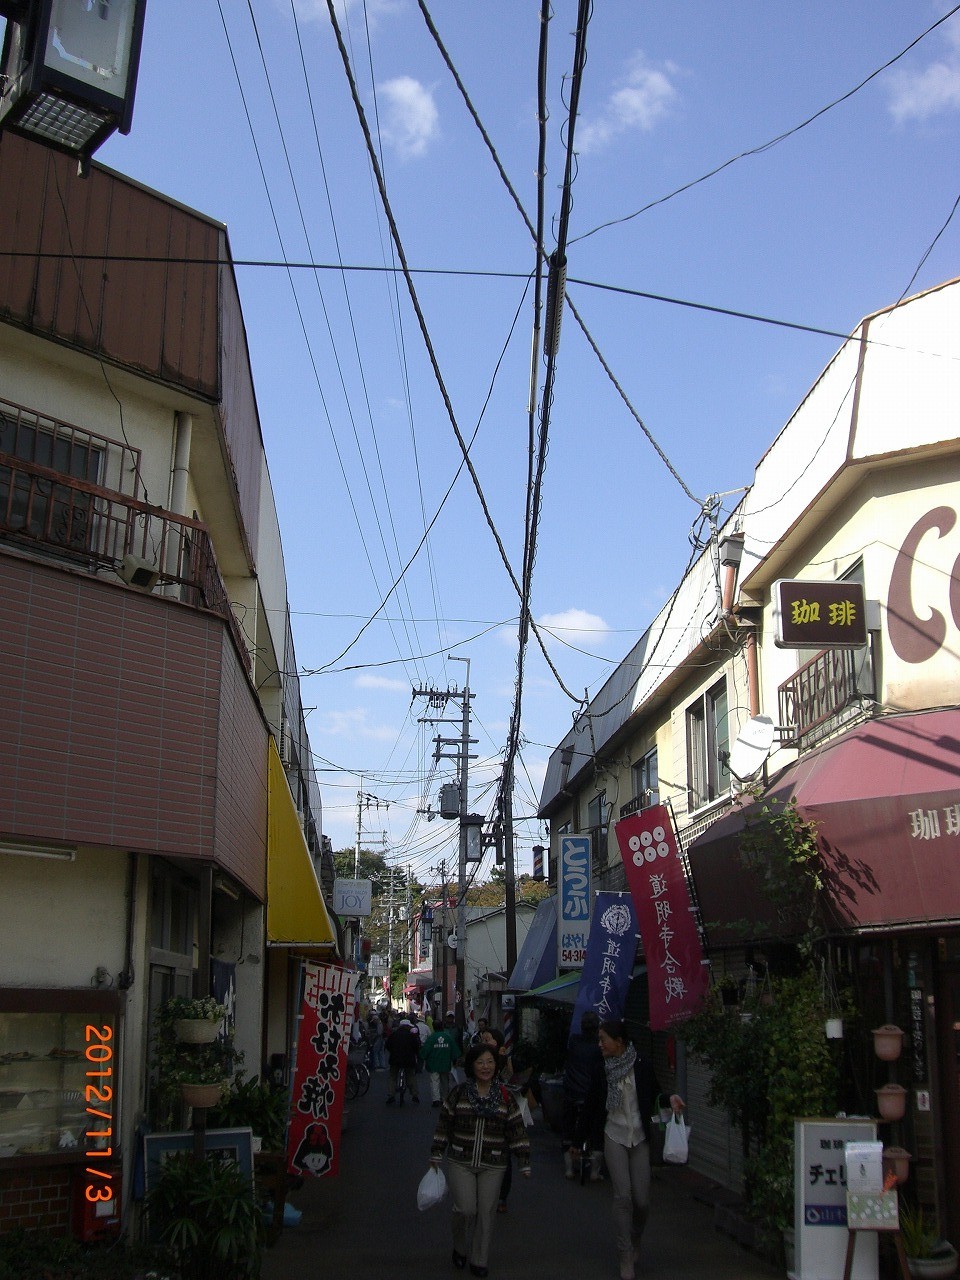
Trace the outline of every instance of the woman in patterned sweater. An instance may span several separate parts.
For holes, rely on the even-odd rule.
[[[488,1275],[488,1256],[495,1212],[509,1152],[513,1154],[524,1176],[530,1176],[530,1153],[525,1127],[515,1098],[496,1081],[497,1065],[492,1049],[483,1044],[470,1047],[464,1060],[467,1082],[452,1089],[441,1108],[431,1150],[431,1164],[438,1166],[446,1153],[447,1175],[453,1201],[453,1265],[464,1270],[469,1256],[471,1274],[482,1278]]]

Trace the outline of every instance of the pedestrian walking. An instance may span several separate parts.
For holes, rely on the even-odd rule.
[[[482,1278],[489,1274],[488,1259],[497,1202],[509,1150],[525,1176],[530,1176],[530,1151],[523,1120],[515,1097],[496,1080],[497,1064],[493,1050],[482,1044],[469,1048],[464,1061],[466,1082],[453,1088],[441,1107],[431,1150],[431,1165],[438,1166],[447,1156],[447,1179],[452,1196],[453,1266],[462,1271],[469,1261],[471,1274]]]
[[[613,1191],[613,1221],[620,1266],[620,1280],[634,1280],[642,1233],[649,1215],[651,1170],[650,1165],[651,1115],[659,1090],[652,1064],[646,1057],[641,1057],[629,1039],[625,1023],[619,1019],[600,1022],[599,1037],[602,1064],[594,1075],[587,1104],[589,1123],[597,1124],[602,1116],[604,1140],[604,1155]],[[685,1105],[681,1096],[673,1094],[669,1103],[675,1112],[683,1111]]]
[[[416,1069],[419,1058],[420,1041],[418,1032],[405,1015],[388,1037],[386,1043],[389,1066],[388,1094],[386,1100],[386,1105],[394,1105],[395,1097],[399,1087],[399,1105],[403,1105],[404,1093],[409,1091],[414,1104],[419,1104],[420,1100]]]
[[[451,1084],[451,1072],[454,1064],[460,1057],[460,1043],[455,1024],[453,1013],[447,1013],[445,1021],[445,1025],[432,1033],[421,1047],[420,1056],[430,1076],[433,1107],[439,1107],[449,1092]]]
[[[480,1034],[480,1042],[493,1049],[497,1065],[496,1081],[504,1087],[509,1087],[513,1074],[513,1065],[506,1048],[503,1032],[498,1028],[487,1027]],[[507,1156],[507,1164],[498,1199],[497,1213],[506,1213],[508,1197],[512,1186],[513,1174],[513,1166],[511,1154],[508,1149]]]
[[[563,1154],[565,1178],[572,1179],[576,1176],[574,1161],[575,1152],[584,1148],[589,1152],[590,1181],[601,1181],[603,1136],[600,1116],[588,1117],[586,1106],[590,1089],[603,1061],[598,1039],[600,1020],[595,1010],[586,1010],[581,1017],[580,1032],[570,1037],[564,1067],[561,1122],[561,1149]],[[593,1130],[588,1132],[588,1118],[593,1120]]]
[[[368,1037],[370,1045],[371,1069],[378,1071],[386,1068],[383,1024],[379,1014],[371,1013],[368,1024]]]

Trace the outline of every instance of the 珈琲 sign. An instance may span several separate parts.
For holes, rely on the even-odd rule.
[[[827,582],[780,579],[773,584],[773,599],[776,628],[775,642],[778,647],[822,649],[833,648],[859,648],[867,644],[866,610],[863,585],[855,582],[833,581]]]

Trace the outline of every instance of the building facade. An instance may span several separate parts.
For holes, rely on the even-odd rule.
[[[908,1032],[904,1057],[889,1071],[909,1091],[906,1116],[880,1131],[885,1143],[909,1149],[919,1197],[938,1211],[945,1235],[960,1232],[960,1119],[954,1026],[960,1006],[960,710],[960,282],[952,281],[867,318],[832,360],[757,466],[753,484],[728,518],[715,517],[688,571],[667,604],[550,758],[540,806],[554,833],[590,831],[600,887],[621,888],[625,883],[614,831],[616,821],[653,803],[668,804],[673,810],[714,978],[755,979],[783,939],[782,921],[763,920],[762,876],[740,857],[746,784],[797,807],[817,827],[827,943],[856,994],[866,1024],[895,1023]],[[691,1060],[685,1082],[694,1115],[691,1162],[719,1181],[737,1185],[742,1157],[739,1135],[705,1101],[709,1081]],[[866,1054],[859,1084],[863,1110],[874,1115],[873,1089],[887,1082],[886,1069]],[[759,733],[767,738],[759,750],[743,746]],[[745,917],[754,923],[748,938],[740,927]]]
[[[323,856],[319,803],[297,680],[278,521],[265,455],[226,228],[97,165],[81,179],[67,158],[6,133],[0,137],[0,586],[4,675],[0,732],[0,1226],[74,1227],[85,1239],[118,1226],[132,1203],[138,1138],[150,1109],[150,1030],[155,1009],[171,994],[216,994],[223,999],[249,1074],[287,1070],[301,956],[334,954],[338,939],[321,890],[332,885],[332,860]],[[113,1195],[108,1213],[88,1195],[93,1150]]]

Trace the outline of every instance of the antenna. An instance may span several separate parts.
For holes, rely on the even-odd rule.
[[[739,782],[750,781],[762,769],[771,751],[775,736],[775,725],[769,717],[760,715],[752,718],[742,728],[729,753],[721,753],[721,758],[732,776]]]

